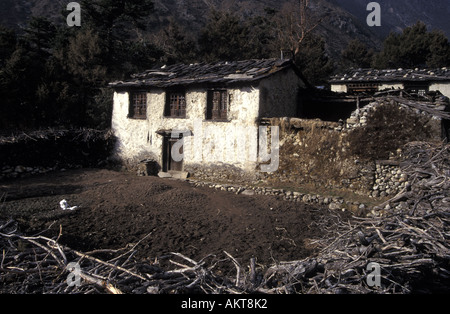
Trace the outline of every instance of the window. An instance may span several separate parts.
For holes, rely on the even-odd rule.
[[[352,84],[349,84],[348,87],[348,92],[351,93],[360,93],[369,92],[367,93],[377,92],[379,87],[379,84],[377,83],[356,83]]]
[[[406,83],[405,86],[405,90],[409,93],[416,94],[420,96],[425,96],[429,91],[429,85],[426,83],[416,82],[414,83]]]
[[[165,113],[166,118],[167,117],[178,118],[185,118],[186,116],[186,97],[184,92],[168,92],[167,95]]]
[[[145,92],[132,92],[130,98],[129,118],[138,119],[146,119],[147,117],[147,93]]]
[[[209,90],[208,93],[207,107],[206,118],[208,120],[227,120],[228,104],[229,103],[228,98],[228,92],[225,90]]]

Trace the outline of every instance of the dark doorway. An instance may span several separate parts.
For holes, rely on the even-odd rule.
[[[179,161],[174,160],[172,153],[173,146],[183,138],[182,134],[177,138],[173,138],[170,136],[165,136],[164,138],[163,149],[163,170],[164,172],[175,171],[183,171],[183,160]],[[183,154],[183,147],[182,145],[178,153]]]

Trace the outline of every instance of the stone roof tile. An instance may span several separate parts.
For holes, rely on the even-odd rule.
[[[132,75],[131,80],[110,83],[110,86],[115,87],[147,86],[158,87],[168,87],[178,85],[187,85],[199,83],[223,83],[228,84],[240,82],[251,82],[259,80],[290,67],[295,67],[291,60],[269,59],[255,60],[247,60],[241,61],[225,62],[186,64],[178,64],[156,68]]]

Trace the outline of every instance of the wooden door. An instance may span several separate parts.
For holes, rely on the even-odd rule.
[[[172,156],[172,150],[173,146],[181,139],[174,139],[169,137],[165,137],[164,141],[163,154],[163,170],[164,172],[173,171],[183,171],[183,160],[179,161],[175,161]],[[183,154],[183,146],[180,150],[180,154]]]

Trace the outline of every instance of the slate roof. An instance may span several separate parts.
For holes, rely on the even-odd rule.
[[[445,68],[433,69],[387,69],[383,70],[371,69],[353,69],[343,74],[336,75],[331,77],[330,82],[332,84],[340,84],[360,82],[405,82],[420,81],[425,82],[446,81],[450,81],[450,69],[443,67]]]
[[[111,87],[141,87],[146,86],[163,88],[173,86],[178,86],[207,83],[219,83],[227,85],[229,84],[247,82],[255,82],[291,67],[300,75],[297,69],[291,60],[269,59],[251,60],[227,62],[185,64],[179,64],[151,69],[144,72],[133,75],[130,80],[110,83]]]

